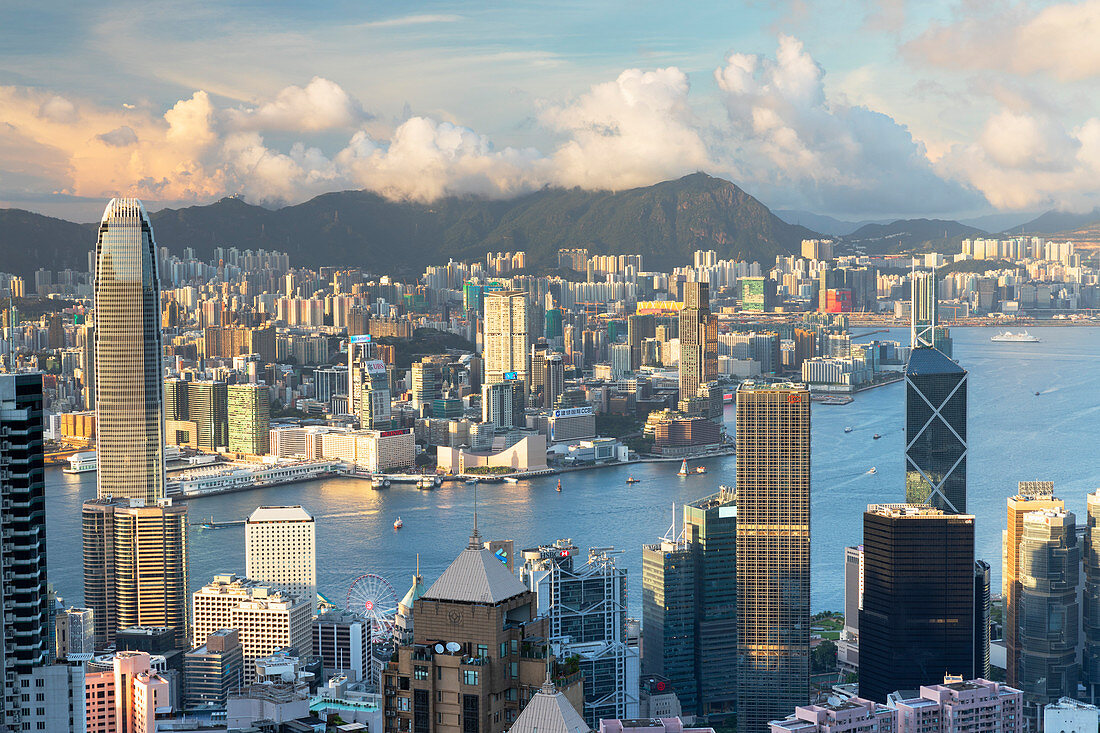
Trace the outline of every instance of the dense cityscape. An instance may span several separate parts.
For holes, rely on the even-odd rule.
[[[1100,733],[1100,219],[1099,0],[610,3],[187,0],[183,2],[7,0],[0,20],[0,733]]]

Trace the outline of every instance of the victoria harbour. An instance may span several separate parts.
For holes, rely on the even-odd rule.
[[[1083,525],[1085,493],[1100,486],[1093,454],[1100,425],[1100,328],[1040,328],[1041,344],[991,343],[995,329],[962,328],[952,331],[956,359],[970,371],[968,489],[968,511],[976,516],[976,556],[992,565],[994,594],[1000,590],[1000,542],[1005,523],[1005,499],[1021,480],[1050,480]],[[377,573],[390,581],[400,596],[407,589],[419,555],[422,576],[430,585],[466,543],[473,523],[474,487],[453,481],[434,491],[420,491],[407,484],[376,492],[369,481],[338,478],[228,494],[190,501],[190,587],[199,587],[217,572],[244,572],[243,526],[204,531],[195,524],[211,517],[218,521],[240,520],[260,505],[302,504],[317,520],[317,570],[319,591],[339,605],[352,581],[363,573]],[[554,491],[555,477],[478,486],[478,525],[485,539],[514,539],[516,551],[560,538],[573,538],[584,552],[590,546],[615,546],[631,578],[628,597],[631,615],[640,615],[642,544],[654,542],[670,528],[674,503],[679,527],[681,505],[734,483],[734,457],[708,459],[708,473],[679,478],[676,463],[649,463],[566,473],[561,494]],[[904,384],[897,383],[859,393],[849,406],[814,405],[812,415],[812,604],[814,611],[841,609],[843,602],[843,547],[862,541],[862,513],[867,504],[904,502]],[[50,579],[67,603],[81,603],[80,503],[95,495],[95,474],[69,476],[51,468],[47,482]],[[733,406],[726,406],[726,424],[733,431]],[[398,515],[405,522],[401,531],[391,528]],[[906,338],[905,332],[896,329],[887,338]]]

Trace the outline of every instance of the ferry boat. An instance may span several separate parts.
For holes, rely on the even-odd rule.
[[[631,476],[626,479],[626,483],[629,484],[634,484],[640,482],[640,480],[632,476]]]
[[[76,474],[94,471],[97,469],[97,455],[95,451],[76,453],[69,457],[70,468],[63,469],[63,473],[68,474]]]
[[[398,517],[393,524],[394,529],[397,530],[402,528],[403,526],[403,520],[399,517]]]
[[[1030,334],[1027,330],[1014,334],[1008,331],[991,336],[991,341],[996,342],[1036,343],[1040,342],[1039,338]]]
[[[518,484],[519,480],[519,479],[512,477],[506,477],[503,479],[505,483],[512,484]]]
[[[425,476],[416,483],[418,489],[433,489],[437,487],[437,480],[435,477]]]
[[[682,477],[685,477],[689,475],[688,465],[686,459],[684,459],[679,470],[678,475]]]
[[[372,476],[371,481],[372,488],[377,489],[382,489],[390,487],[390,480],[383,476]]]

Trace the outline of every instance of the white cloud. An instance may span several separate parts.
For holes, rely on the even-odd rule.
[[[904,47],[910,57],[951,70],[970,69],[1005,71],[1018,74],[1042,73],[1063,81],[1076,81],[1100,75],[1100,45],[1095,42],[1100,33],[1100,0],[1085,0],[1081,2],[1060,2],[1034,12],[1024,4],[999,3],[987,6],[987,13],[971,13],[953,24],[935,24]]]
[[[366,116],[360,104],[339,85],[322,77],[314,77],[305,87],[289,86],[278,93],[274,100],[252,108],[229,110],[226,114],[231,124],[241,129],[256,130],[275,130],[299,132],[313,132],[351,127],[364,120]]]
[[[374,21],[357,24],[357,28],[366,29],[389,28],[420,25],[457,22],[461,20],[462,16],[451,14],[419,14]]]

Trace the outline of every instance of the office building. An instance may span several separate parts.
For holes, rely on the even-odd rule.
[[[178,378],[164,379],[164,414],[166,422],[183,422],[188,420],[188,381]]]
[[[932,730],[941,733],[1022,733],[1025,729],[1022,713],[1022,694],[1020,690],[985,679],[961,680],[947,677],[942,684],[920,685],[916,697],[907,697],[899,693],[891,693],[889,706],[896,710],[895,733],[927,733]]]
[[[483,384],[481,392],[482,422],[491,424],[496,428],[501,429],[515,427],[516,402],[523,396],[517,393],[523,389],[523,382],[514,380]]]
[[[316,596],[316,528],[314,518],[300,506],[260,506],[246,520],[246,578],[282,590],[312,604]]]
[[[385,697],[385,717],[396,718],[393,730],[430,731],[437,733],[505,730],[511,727],[532,693],[547,679],[546,643],[549,620],[537,617],[535,596],[486,546],[475,528],[467,546],[423,595],[413,601],[413,644],[400,644],[384,672],[384,688],[394,693]],[[576,710],[583,706],[582,675],[564,675],[552,669],[553,680]]]
[[[58,611],[55,618],[55,659],[73,662],[85,662],[92,658],[95,646],[95,629],[92,609],[72,607]]]
[[[11,726],[18,722],[19,696],[17,676],[29,674],[34,667],[46,664],[50,656],[50,601],[47,591],[45,492],[43,444],[43,387],[41,374],[0,374],[0,519],[3,530],[3,562],[4,580],[0,590],[0,605],[3,609],[3,636],[0,647],[5,673],[3,694],[3,720]]]
[[[256,681],[255,660],[268,656],[283,648],[294,647],[302,657],[313,655],[311,624],[314,604],[309,600],[290,595],[250,579],[241,579],[231,574],[214,576],[213,580],[192,595],[193,646],[202,646],[210,635],[221,629],[237,629],[241,643],[244,669],[243,684],[249,685]]]
[[[206,636],[206,643],[189,651],[184,655],[184,708],[191,709],[202,706],[224,706],[229,695],[240,691],[243,683],[243,649],[239,640],[239,632],[235,629],[220,629]]]
[[[897,709],[858,697],[852,697],[834,704],[809,705],[796,707],[793,714],[784,719],[771,721],[769,725],[770,733],[894,733],[896,727]]]
[[[325,405],[331,405],[332,398],[337,395],[349,395],[349,370],[347,365],[338,365],[319,367],[313,371],[314,383],[314,396],[317,401]]]
[[[82,509],[83,565],[85,605],[92,611],[97,646],[114,643],[116,630],[137,626],[160,626],[174,628],[179,649],[188,645],[187,612],[187,507],[164,498],[151,507],[136,499],[129,502],[95,499],[84,502]]]
[[[1020,653],[1020,618],[1018,614],[1018,600],[1022,590],[1019,577],[1019,550],[1023,535],[1025,515],[1033,511],[1064,509],[1063,500],[1053,497],[1053,482],[1030,481],[1019,483],[1017,495],[1007,499],[1007,520],[1002,539],[1002,561],[1003,635],[1006,648],[1006,681],[1011,686],[1019,686],[1018,674]]]
[[[684,505],[684,539],[690,544],[695,560],[695,601],[696,621],[695,636],[698,714],[707,715],[733,711],[736,695],[737,653],[737,505],[735,491],[723,488],[717,493]]]
[[[207,380],[188,383],[188,419],[195,424],[197,432],[192,438],[198,448],[211,451],[228,446],[228,397],[227,386],[224,382]]]
[[[1043,711],[1043,730],[1049,733],[1096,733],[1100,728],[1100,710],[1097,706],[1064,696],[1056,702],[1046,705]]]
[[[526,292],[514,290],[484,292],[483,351],[485,384],[492,384],[506,380],[506,375],[514,374],[514,378],[529,384],[529,367],[527,362],[529,338],[528,305]]]
[[[737,570],[738,728],[755,732],[809,700],[810,638],[810,398],[806,385],[787,383],[766,385],[744,382],[736,392]]]
[[[991,583],[991,566],[983,560],[976,560],[974,566],[974,589],[975,629],[973,638],[974,660],[975,675],[984,678],[989,678],[991,669],[990,660],[990,644],[992,636],[992,606]]]
[[[348,413],[358,416],[362,429],[388,429],[392,419],[390,377],[386,364],[375,356],[375,346],[370,340],[371,336],[354,336],[349,339],[348,350],[347,392],[349,399]],[[430,402],[432,398],[426,392],[436,393],[435,384],[425,391],[424,375],[421,371],[419,401]]]
[[[967,372],[935,348],[919,348],[912,350],[905,372],[906,400],[906,503],[931,505],[948,513],[966,514],[967,416]]]
[[[332,609],[317,616],[312,623],[314,653],[320,657],[326,676],[342,674],[347,676],[353,681],[363,681],[369,671],[369,623],[359,616],[351,612],[338,609]]]
[[[171,712],[169,681],[152,670],[150,655],[140,651],[121,651],[112,656],[110,670],[88,671],[85,676],[86,733],[155,733],[157,715]]]
[[[684,283],[684,306],[679,312],[680,356],[679,373],[679,394],[681,400],[696,396],[701,385],[716,380],[718,375],[717,317],[711,313],[709,302],[709,284],[700,282]]]
[[[411,364],[411,386],[413,407],[419,410],[426,406],[430,406],[434,400],[442,398],[443,374],[443,364],[441,359],[437,357],[426,357]]]
[[[582,565],[576,549],[569,540],[558,540],[555,544],[524,550],[521,578],[536,595],[537,614],[549,618],[549,640],[554,656],[560,659],[575,657],[585,678],[584,703],[580,710],[589,728],[597,727],[600,719],[610,717],[637,717],[638,711],[639,651],[629,645],[626,636],[626,571],[616,566],[613,550],[593,548]]]
[[[911,277],[911,349],[932,348],[936,346],[934,337],[938,312],[938,284],[934,272],[926,272],[918,273],[914,271]]]
[[[627,317],[627,342],[630,348],[630,371],[635,371],[646,365],[644,344],[647,339],[655,338],[656,332],[656,324],[655,317],[651,314],[638,314]]]
[[[1077,655],[1079,629],[1078,580],[1080,572],[1080,548],[1077,542],[1074,513],[1060,509],[1028,512],[1023,518],[1023,532],[1019,547],[1019,579],[1021,590],[1018,596],[1019,650],[1018,688],[1024,692],[1024,715],[1036,729],[1042,716],[1042,708],[1064,696],[1076,696],[1080,671]]]
[[[97,432],[97,496],[141,500],[151,505],[165,496],[163,449],[165,444],[162,405],[162,341],[160,325],[160,300],[157,252],[149,219],[140,201],[136,199],[114,198],[107,205],[98,231],[95,268],[95,401]]]
[[[863,558],[863,603],[859,618],[859,696],[882,703],[894,690],[911,690],[947,674],[972,678],[975,665],[975,592],[974,517],[949,513],[924,505],[870,505],[864,515]]]
[[[546,356],[543,368],[542,396],[543,406],[549,409],[554,408],[565,391],[565,365],[562,355],[557,353],[551,353]]]
[[[1088,699],[1096,702],[1100,696],[1100,489],[1087,494],[1087,518],[1082,551],[1084,575],[1083,616],[1082,682],[1086,685]]]
[[[698,704],[698,682],[696,664],[695,556],[692,548],[681,535],[676,537],[674,525],[668,535],[658,543],[642,546],[642,671],[648,675],[657,675],[667,678],[676,691],[683,710],[694,711]]]
[[[228,416],[228,445],[230,452],[259,456],[267,454],[269,447],[270,412],[270,391],[266,385],[256,384],[235,384],[227,386]]]
[[[850,546],[845,548],[844,571],[844,624],[837,645],[837,659],[838,669],[845,673],[857,673],[859,666],[858,658],[859,648],[859,613],[862,607],[863,573],[863,546]]]

